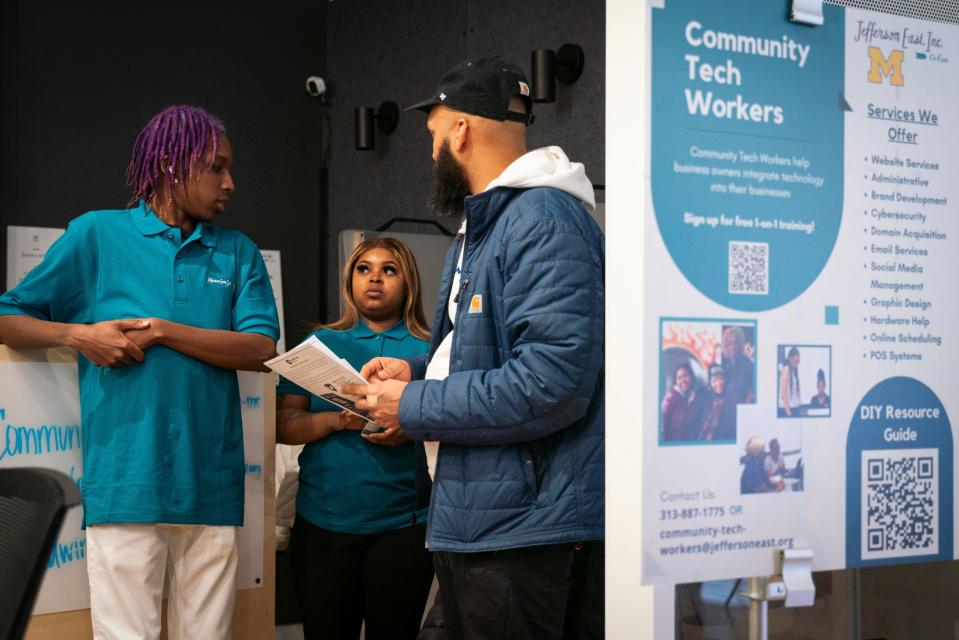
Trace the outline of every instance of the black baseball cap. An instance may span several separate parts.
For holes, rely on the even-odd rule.
[[[481,57],[458,64],[445,74],[433,96],[407,108],[406,111],[419,110],[429,113],[434,106],[442,104],[458,111],[500,121],[509,120],[531,125],[534,121],[529,85],[525,75],[521,69],[496,57]],[[527,113],[509,112],[509,101],[514,96],[520,97],[526,105]]]

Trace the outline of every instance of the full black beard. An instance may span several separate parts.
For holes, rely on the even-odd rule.
[[[452,155],[448,141],[444,141],[439,150],[434,165],[434,178],[432,191],[428,200],[428,206],[436,214],[443,217],[460,217],[464,211],[464,200],[470,193],[469,184],[463,169]]]

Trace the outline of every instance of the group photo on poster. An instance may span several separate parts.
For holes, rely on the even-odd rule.
[[[755,322],[730,320],[662,318],[660,329],[660,408],[659,441],[660,445],[683,444],[730,444],[736,441],[736,409],[739,404],[750,404],[755,401],[756,327]]]

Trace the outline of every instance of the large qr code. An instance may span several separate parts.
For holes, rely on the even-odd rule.
[[[863,560],[932,555],[938,553],[939,506],[937,487],[938,479],[938,449],[901,449],[862,451],[862,494],[861,547]]]
[[[765,295],[769,293],[769,247],[767,243],[745,242],[735,242],[731,241],[728,245],[728,294]]]

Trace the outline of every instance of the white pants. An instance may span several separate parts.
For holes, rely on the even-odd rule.
[[[238,561],[237,545],[238,527],[219,526],[148,524],[91,525],[86,532],[86,552],[90,587],[93,634],[97,640],[160,639],[164,574],[169,570],[168,637],[172,640],[202,639],[211,640],[230,638],[235,599]]]

